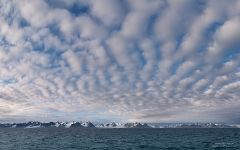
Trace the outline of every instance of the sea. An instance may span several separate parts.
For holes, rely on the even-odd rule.
[[[240,150],[240,129],[234,128],[226,128],[222,129],[214,128],[188,128],[184,129],[180,128],[166,128],[160,129],[148,128],[136,129],[132,128],[114,129],[85,128],[34,128],[30,129],[18,128],[0,128],[0,150],[143,150],[213,150]]]

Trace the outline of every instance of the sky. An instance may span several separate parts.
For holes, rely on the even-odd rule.
[[[0,0],[0,121],[11,122],[32,120],[43,121],[68,121],[73,120],[147,122],[223,122],[240,123],[240,0],[234,0]]]

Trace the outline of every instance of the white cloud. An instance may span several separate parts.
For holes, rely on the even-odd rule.
[[[80,36],[84,39],[100,39],[104,38],[107,34],[105,28],[103,26],[99,25],[92,20],[89,16],[81,16],[77,18],[77,22],[78,22],[80,29],[81,36],[80,34]]]
[[[48,11],[50,11],[48,5],[43,1],[31,1],[25,0],[20,2],[18,1],[17,1],[20,11],[21,14],[23,18],[27,20],[33,27],[43,27],[47,25],[53,21],[51,17],[51,13]]]
[[[79,59],[79,58],[78,54],[70,50],[69,50],[63,54],[63,56],[66,60],[68,64],[74,73],[81,73],[83,71],[81,61],[83,60]]]
[[[137,1],[133,0],[116,1],[104,0],[79,1],[73,0],[69,1],[65,0],[57,1],[1,0],[0,5],[0,111],[1,120],[33,119],[37,116],[41,119],[47,118],[49,120],[56,118],[63,120],[84,118],[93,119],[106,118],[123,120],[156,121],[232,121],[239,122],[239,118],[234,117],[239,103],[239,73],[240,69],[239,48],[240,33],[238,29],[240,25],[239,17],[240,7],[240,2],[236,0],[227,1],[219,1],[215,0],[198,2],[189,0],[150,1],[144,0]],[[80,10],[75,10],[72,6],[78,6]],[[222,114],[222,110],[230,112]]]
[[[240,31],[238,31],[238,28],[240,24],[240,17],[236,17],[238,18],[233,18],[227,21],[223,24],[217,32],[216,35],[216,42],[221,45],[222,50],[223,49],[227,49],[231,50],[232,49],[239,48],[239,42],[238,42],[240,39]]]
[[[121,5],[123,5],[120,0],[113,1],[109,0],[102,0],[96,1],[92,0],[90,1],[91,5],[91,12],[93,16],[95,16],[102,21],[104,25],[109,26],[116,26],[120,25],[125,15],[124,7]]]

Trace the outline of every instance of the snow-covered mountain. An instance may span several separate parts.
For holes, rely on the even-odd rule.
[[[100,124],[96,123],[94,124],[88,121],[89,122],[81,122],[83,121],[78,122],[74,121],[70,122],[53,122],[43,123],[35,121],[29,121],[31,122],[21,123],[0,123],[0,128],[46,128],[50,127],[61,128],[237,128],[239,127],[235,125],[231,125],[212,123],[164,123],[166,124],[152,123],[147,124],[145,123],[137,123],[139,122],[131,123],[114,123],[116,122],[102,124],[101,122]]]
[[[96,126],[94,124],[88,121],[89,122],[83,122],[80,124],[84,127],[93,128]]]
[[[77,122],[73,121],[71,122],[57,122],[55,123],[55,127],[65,127],[66,128],[79,127],[94,128],[95,127],[92,123],[88,121],[89,122]]]
[[[0,127],[18,128],[38,128],[55,127],[59,127],[68,128],[79,127],[94,128],[95,126],[90,122],[74,122],[76,121],[68,122],[52,122],[44,123],[33,121],[29,121],[31,122],[23,123],[10,123],[0,124]]]
[[[147,125],[149,124],[143,123],[137,123],[139,122],[133,123],[117,123],[113,122],[111,123],[101,124],[97,124],[96,127],[101,128],[151,128],[151,126]]]
[[[51,127],[56,127],[61,128],[59,127],[68,128],[78,127],[87,128],[123,128],[151,128],[150,126],[145,123],[115,123],[115,122],[103,124],[94,124],[88,121],[89,122],[74,122],[76,121],[68,122],[54,122],[44,123],[33,121],[29,121],[31,122],[24,123],[20,123],[4,124],[0,124],[0,127],[4,127],[19,128],[39,128],[44,127],[42,128]]]
[[[235,125],[230,125],[219,123],[153,123],[151,124],[150,122],[149,126],[151,126],[153,128],[239,128]]]
[[[123,125],[125,126],[123,127],[130,128],[150,128],[152,127],[145,123],[127,123]]]
[[[113,123],[100,124],[96,124],[96,127],[101,128],[124,128],[124,124],[123,123],[119,123],[111,122]]]

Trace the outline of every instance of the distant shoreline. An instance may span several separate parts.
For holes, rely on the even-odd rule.
[[[203,128],[201,129],[208,128],[239,128],[239,125],[232,125],[216,123],[137,123],[139,122],[131,123],[117,123],[113,122],[109,123],[99,123],[85,122],[79,121],[81,122],[76,121],[68,122],[44,122],[32,121],[28,121],[30,122],[18,123],[0,123],[0,128],[94,128],[107,129],[126,128],[187,128]]]

